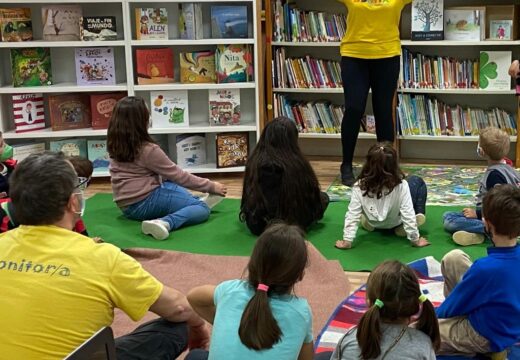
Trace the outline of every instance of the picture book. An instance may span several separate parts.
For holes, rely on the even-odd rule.
[[[136,49],[136,61],[137,83],[141,85],[144,84],[149,84],[170,83],[174,82],[173,52],[171,48],[156,48],[154,49]]]
[[[76,81],[78,85],[86,86],[91,85],[115,85],[116,83],[114,55],[113,48],[109,47],[96,47],[92,48],[75,48]]]
[[[216,58],[217,83],[224,83],[247,82],[253,80],[253,72],[252,53],[251,46],[247,45],[217,45]]]
[[[446,9],[444,13],[445,29],[445,34],[444,36],[445,40],[460,41],[479,41],[484,39],[485,35],[485,9],[455,9]]]
[[[52,74],[50,50],[49,48],[22,48],[18,49],[11,49],[11,59],[13,83],[13,87],[47,86],[52,84]]]
[[[97,173],[104,172],[108,172],[109,162],[109,156],[107,150],[107,140],[87,140],[87,151],[88,159],[92,162],[94,171],[93,172],[93,176]]]
[[[78,5],[46,5],[42,7],[43,39],[43,40],[52,41],[71,41],[80,40],[80,30],[79,25],[82,14],[82,8]]]
[[[80,18],[80,39],[83,41],[113,41],[117,40],[117,36],[116,19],[114,16],[84,16]]]
[[[195,52],[180,53],[180,83],[216,83],[215,60],[215,53],[212,51],[199,51]]]
[[[10,42],[29,41],[33,40],[33,36],[31,14],[31,8],[12,8],[10,9],[0,9],[0,29],[1,41],[6,42]]]
[[[205,134],[179,134],[176,138],[177,164],[182,167],[186,167],[197,166],[201,165],[206,164],[206,141]]]
[[[88,94],[76,93],[71,93],[73,94],[53,95],[49,96],[49,111],[52,130],[69,130],[74,129],[87,128],[91,126],[91,122],[90,99]]]
[[[19,133],[40,130],[45,128],[44,100],[42,94],[18,94],[12,96],[14,121],[15,127],[15,132]]]
[[[92,122],[92,129],[107,129],[112,115],[113,110],[115,106],[118,101],[126,96],[126,93],[109,93],[105,94],[91,94],[90,99]]]
[[[480,51],[480,62],[479,83],[481,89],[492,90],[511,90],[511,78],[507,72],[512,61],[512,51]]]
[[[490,23],[490,32],[489,32],[491,40],[513,40],[512,34],[513,22],[512,20],[491,20]]]
[[[429,0],[412,0],[412,34],[411,38],[413,41],[444,40],[444,24],[443,15],[444,11],[443,4],[443,0],[437,0],[433,1]]]
[[[147,40],[168,39],[168,23],[167,8],[135,8],[136,30],[136,40]]]
[[[174,90],[170,91],[152,91],[150,94],[152,127],[155,128],[180,127],[189,125],[189,117],[188,94],[188,90]]]
[[[221,168],[241,166],[245,166],[248,156],[249,134],[246,132],[242,132],[238,133],[216,133],[216,152],[217,158],[216,167]]]
[[[203,38],[203,30],[202,9],[201,4],[197,3],[179,3],[179,11],[180,15],[179,20],[179,31],[181,39],[189,39],[194,40]]]
[[[240,89],[220,89],[218,90],[209,90],[209,113],[210,125],[240,125]]]
[[[87,158],[88,155],[87,150],[87,144],[86,139],[65,139],[61,140],[56,140],[50,141],[50,151],[59,152],[63,152],[67,156],[78,156],[82,157]]]
[[[212,38],[248,38],[248,29],[247,6],[243,5],[232,6],[226,5],[211,5],[211,28]]]
[[[23,160],[31,154],[40,153],[44,152],[46,150],[46,146],[45,142],[40,142],[36,143],[18,144],[13,145],[13,159],[19,162]]]

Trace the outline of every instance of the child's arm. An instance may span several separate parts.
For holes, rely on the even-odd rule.
[[[349,204],[348,210],[345,216],[344,228],[343,235],[343,240],[351,244],[355,238],[358,228],[358,226],[362,212],[362,196],[360,188],[357,186],[353,186],[352,191],[351,200]]]
[[[411,197],[410,191],[407,183],[402,183],[407,186],[401,186],[400,203],[400,207],[401,221],[402,219],[404,229],[407,235],[408,240],[414,244],[420,241],[420,235],[417,226],[416,216]]]
[[[207,321],[212,324],[214,320],[216,309],[214,302],[214,298],[215,286],[211,285],[206,285],[194,288],[188,293],[187,298],[190,304],[197,314]]]
[[[298,360],[312,360],[314,356],[314,346],[312,341],[309,343],[305,343],[303,344],[300,352],[298,358]]]

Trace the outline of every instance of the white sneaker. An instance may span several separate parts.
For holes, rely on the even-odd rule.
[[[157,219],[152,220],[142,221],[142,232],[146,235],[150,235],[157,240],[164,240],[168,238],[169,234],[169,225],[167,222]]]
[[[458,231],[454,233],[452,237],[454,242],[459,245],[463,246],[467,246],[479,244],[484,243],[485,239],[484,235],[480,234],[472,233],[464,231]]]
[[[211,209],[214,207],[224,199],[224,197],[217,195],[208,193],[201,197],[199,199],[207,204],[207,206]]]

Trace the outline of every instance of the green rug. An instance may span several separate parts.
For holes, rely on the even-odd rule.
[[[180,229],[172,233],[169,239],[160,242],[140,233],[140,222],[125,219],[112,201],[112,194],[97,194],[88,200],[84,219],[90,236],[98,236],[111,243],[122,248],[140,247],[172,250],[203,254],[248,256],[254,245],[255,237],[249,233],[245,225],[238,221],[239,199],[226,199],[215,207],[208,221],[201,224]],[[399,238],[390,233],[377,232],[369,233],[360,229],[353,248],[349,250],[339,250],[333,247],[336,240],[342,237],[343,222],[347,203],[341,201],[330,204],[323,220],[309,231],[308,238],[326,258],[339,260],[346,271],[363,271],[370,270],[385,259],[397,259],[406,263],[428,256],[433,256],[439,260],[449,251],[459,247],[452,242],[450,235],[442,229],[442,212],[460,210],[461,207],[429,206],[427,210],[427,222],[421,230],[423,235],[433,244],[424,248],[413,248],[405,238]],[[473,259],[484,256],[487,244],[463,248]]]

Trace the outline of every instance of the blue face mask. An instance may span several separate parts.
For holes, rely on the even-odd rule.
[[[6,144],[4,144],[4,148],[2,153],[0,156],[0,162],[3,162],[13,157],[13,149],[10,145]]]

